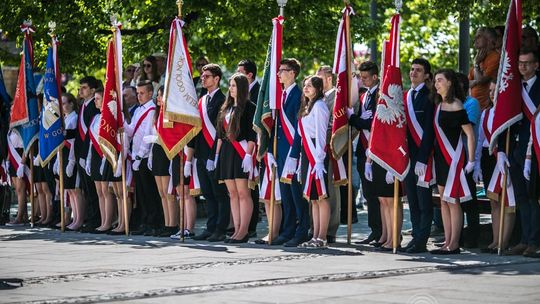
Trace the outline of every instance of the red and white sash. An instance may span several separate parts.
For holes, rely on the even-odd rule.
[[[323,199],[328,197],[327,192],[326,186],[325,182],[320,180],[316,178],[315,172],[312,172],[315,166],[316,162],[314,155],[315,150],[316,151],[314,144],[304,131],[302,119],[298,119],[298,129],[302,138],[302,147],[304,150],[308,160],[308,168],[306,174],[306,182],[304,186],[304,197],[308,200],[310,200],[310,195],[312,187],[316,187],[316,190],[318,195],[318,199]]]
[[[192,169],[189,187],[190,193],[190,195],[194,196],[200,196],[202,193],[201,187],[198,175],[197,164],[198,159],[193,157],[192,160]]]
[[[405,107],[404,107],[407,124],[410,133],[417,147],[421,147],[421,140],[423,136],[423,130],[419,123],[413,106],[412,95],[407,91],[404,99]],[[428,188],[436,183],[433,155],[433,151],[432,150],[428,158],[427,169],[424,175],[418,177],[417,185],[426,188]]]
[[[15,172],[17,172],[19,168],[19,164],[21,164],[22,160],[22,156],[18,153],[15,147],[8,136],[8,141],[7,139],[8,147],[8,156],[10,163],[10,164],[14,169]],[[28,179],[30,176],[30,172],[31,174],[29,167],[24,164],[24,174]]]
[[[256,181],[259,175],[258,169],[256,165],[256,149],[253,149],[251,154],[252,158],[252,170],[249,174],[248,178],[251,189],[252,188],[253,190],[257,182]],[[247,153],[248,145],[247,140],[238,141],[236,140],[231,140],[229,137],[229,140],[238,154],[242,161]],[[225,116],[225,118],[223,121],[223,126],[226,131],[229,129],[229,120],[232,115],[230,111],[229,114]],[[224,158],[219,158],[222,160]]]
[[[365,151],[367,151],[369,143],[370,133],[370,131],[365,129],[361,129],[359,135],[359,139]],[[361,104],[360,110],[361,110],[359,114],[361,115],[362,112],[367,110],[366,106],[367,102],[368,94],[364,92],[360,98]]]
[[[434,120],[435,134],[440,148],[444,158],[449,167],[448,177],[445,186],[444,193],[441,194],[441,198],[445,201],[451,203],[464,202],[470,200],[472,197],[464,171],[465,161],[465,154],[461,132],[456,148],[454,149],[441,128],[438,121],[441,109],[441,105],[438,105],[436,111]]]
[[[84,113],[86,106],[86,105],[84,102],[81,108],[80,113],[78,117],[79,122],[78,123],[79,138],[83,141],[85,140],[85,136],[87,132],[88,128],[85,123],[84,120]]]
[[[522,110],[527,118],[528,118],[528,120],[532,122],[534,114],[535,113],[537,108],[525,88],[522,88],[522,95],[523,101]]]
[[[488,197],[498,200],[499,196],[502,192],[502,188],[501,183],[503,176],[502,172],[498,168],[496,165],[490,181],[484,181],[484,186]],[[494,111],[492,107],[483,111],[482,124],[482,129],[484,133],[486,139],[488,143],[491,141],[492,134],[493,116]],[[505,201],[505,206],[515,207],[515,195],[513,185],[511,181],[511,177],[509,173],[507,176],[507,195]],[[496,153],[497,148],[495,148]]]
[[[346,167],[344,163],[343,156],[338,159],[340,160],[336,160],[333,156],[332,153],[329,154],[332,167],[333,180],[333,184],[336,185],[345,185],[348,181],[347,176],[347,172]],[[329,144],[327,147],[327,151],[330,151],[330,147]]]
[[[271,200],[271,172],[270,167],[268,163],[268,154],[265,154],[262,160],[264,162],[265,168],[263,172],[262,178],[259,190],[259,201],[262,202],[269,203]],[[280,202],[281,200],[280,185],[276,178],[274,193],[275,202]]]
[[[89,134],[91,141],[91,142],[93,146],[97,152],[100,158],[104,157],[103,151],[102,151],[98,141],[98,135],[100,119],[100,114],[96,115],[95,115],[91,122],[88,134]],[[94,124],[97,124],[97,127],[94,127]]]
[[[144,120],[148,115],[150,112],[155,110],[155,107],[150,107],[140,116],[134,128],[133,134],[137,134],[136,133]]]
[[[202,119],[202,133],[209,147],[211,148],[213,147],[216,136],[216,130],[209,117],[207,110],[207,102],[206,95],[199,99],[198,108],[200,115]]]

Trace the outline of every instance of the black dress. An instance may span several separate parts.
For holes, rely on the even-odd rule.
[[[78,167],[76,163],[74,167],[72,176],[70,178],[67,174],[66,168],[69,161],[69,155],[70,149],[65,146],[62,149],[62,157],[64,169],[63,171],[63,175],[64,189],[71,190],[69,189],[74,189],[78,188],[77,181],[78,171]]]
[[[448,111],[440,110],[438,123],[454,150],[456,148],[458,143],[461,138],[462,130],[462,126],[471,123],[468,119],[467,113],[464,109],[456,111]],[[434,154],[436,177],[437,185],[445,187],[448,176],[450,165],[446,161],[439,145],[438,141],[435,141],[435,150]]]
[[[388,184],[386,181],[386,176],[387,170],[374,161],[373,160],[372,165],[373,182],[371,184],[371,189],[372,187],[371,193],[378,197],[394,197],[394,183]],[[400,182],[399,189],[399,197],[403,196],[402,186]]]
[[[223,133],[218,135],[222,140],[222,144],[219,153],[218,161],[216,165],[216,172],[218,180],[243,179],[248,179],[250,175],[242,170],[242,159],[227,136]],[[240,131],[236,140],[240,142],[243,140],[256,142],[256,133],[253,129],[253,117],[255,113],[255,106],[248,101],[240,119]],[[234,106],[233,108],[231,117],[236,109]]]
[[[170,176],[169,169],[170,161],[161,145],[155,142],[152,146],[152,174],[155,176]]]
[[[97,151],[91,143],[92,154],[91,163],[91,176],[93,181],[116,182],[121,181],[121,177],[114,177],[114,174],[112,166],[109,162],[104,156],[100,157]],[[100,169],[103,164],[103,170],[101,173]]]

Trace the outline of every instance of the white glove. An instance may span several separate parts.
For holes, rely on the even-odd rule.
[[[466,165],[464,169],[465,173],[468,174],[474,170],[475,166],[475,161],[469,161]]]
[[[347,118],[349,119],[354,113],[354,109],[351,107],[352,108],[347,108]]]
[[[531,159],[525,159],[523,173],[524,176],[527,181],[530,181],[531,165]]]
[[[86,168],[86,163],[85,159],[81,158],[79,160],[79,164],[82,168]]]
[[[35,166],[39,166],[40,164],[39,158],[38,157],[34,157],[33,160],[33,165]]]
[[[101,163],[99,171],[102,176],[104,172],[104,167],[106,162],[107,162],[106,158],[103,158],[101,162]]]
[[[143,142],[147,144],[149,144],[156,143],[158,138],[158,136],[156,135],[147,135],[143,137]]]
[[[23,178],[24,174],[24,164],[22,164],[20,163],[18,168],[16,174],[18,178]]]
[[[184,164],[184,169],[183,171],[184,177],[187,177],[191,176],[192,172],[192,162],[190,161],[186,161]]]
[[[219,155],[220,154],[215,154],[215,156],[214,160],[207,160],[206,169],[209,171],[214,171],[216,167]]]
[[[123,163],[121,160],[121,157],[119,157],[119,160],[117,162],[117,166],[116,170],[114,174],[114,178],[115,176],[116,178],[121,176],[122,175],[122,171]]]
[[[387,171],[385,176],[385,180],[387,184],[393,184],[394,182],[394,176],[388,171]]]
[[[284,170],[286,173],[287,174],[293,174],[296,172],[298,165],[298,161],[296,158],[292,158],[288,157],[286,161],[284,166]]]
[[[132,165],[132,169],[135,171],[139,171],[139,165],[140,167],[141,160],[135,160]]]
[[[244,173],[251,173],[253,170],[253,160],[251,155],[246,153],[245,157],[243,159],[242,164],[242,168]]]
[[[366,180],[371,181],[373,180],[372,165],[371,163],[367,162],[366,162],[364,167],[365,171],[364,173]]]
[[[91,174],[91,162],[89,162],[85,164],[85,170],[87,175],[90,176]]]
[[[506,173],[505,166],[510,168],[510,164],[506,155],[504,152],[498,152],[497,155],[497,167],[500,172],[504,175]]]
[[[59,175],[59,158],[57,157],[53,165],[53,173],[57,175]]]
[[[320,180],[324,180],[324,173],[326,173],[327,172],[324,165],[324,162],[316,162],[316,163],[312,170],[312,173],[316,173],[315,174],[316,179]]]
[[[372,111],[370,110],[369,110],[362,112],[362,113],[360,118],[365,120],[368,119],[372,118]]]
[[[268,152],[267,154],[268,160],[268,164],[271,170],[272,166],[273,167],[277,168],[277,164],[274,158],[273,154]]]
[[[417,176],[421,176],[425,175],[425,174],[427,170],[427,165],[421,162],[419,162],[417,161],[415,165],[414,171]]]
[[[479,183],[483,178],[482,171],[479,165],[477,163],[474,168],[473,175],[473,180],[476,182],[474,183]]]
[[[75,161],[73,160],[69,160],[67,165],[66,168],[66,174],[68,177],[72,177],[75,165]]]
[[[150,171],[152,171],[153,164],[152,159],[152,155],[150,154],[149,158],[148,156],[147,166]]]

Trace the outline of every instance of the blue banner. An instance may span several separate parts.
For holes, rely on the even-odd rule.
[[[61,92],[59,92],[58,79],[55,62],[55,50],[51,47],[49,47],[45,73],[43,77],[43,105],[41,111],[39,134],[39,154],[44,168],[50,160],[55,156],[57,151],[61,146],[64,141],[62,121],[61,100]]]

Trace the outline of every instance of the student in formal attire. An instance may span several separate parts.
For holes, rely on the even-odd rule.
[[[79,173],[76,165],[77,163],[75,153],[75,138],[65,140],[62,154],[64,169],[64,188],[67,192],[71,206],[73,219],[72,223],[65,228],[71,230],[77,230],[82,226],[84,219],[84,203],[81,190],[79,186],[80,182]],[[78,111],[76,99],[71,93],[64,93],[62,96],[62,104],[66,131],[69,130],[77,130]]]
[[[437,106],[434,121],[436,140],[434,157],[435,163],[436,179],[441,199],[441,210],[445,234],[445,242],[442,248],[430,252],[434,254],[456,254],[460,253],[459,243],[463,224],[463,215],[461,207],[461,203],[473,198],[471,192],[476,190],[470,189],[465,175],[473,171],[475,162],[474,157],[476,141],[473,129],[462,102],[466,98],[455,72],[448,69],[443,69],[435,73],[434,86],[437,92],[432,94]],[[462,139],[463,133],[467,136],[467,144],[465,148]],[[464,154],[467,148],[468,153]]]
[[[368,210],[368,222],[371,232],[367,238],[357,243],[362,244],[369,244],[375,240],[377,244],[381,244],[382,226],[379,202],[372,188],[372,182],[365,178],[365,165],[367,158],[366,154],[372,122],[376,108],[379,92],[378,66],[373,62],[367,61],[361,64],[359,68],[360,72],[360,78],[364,86],[368,88],[367,91],[360,96],[360,109],[358,114],[354,114],[352,108],[348,108],[349,124],[359,130],[359,138],[356,150],[357,164],[362,184],[363,194],[367,202]]]
[[[257,77],[257,68],[255,64],[252,60],[248,59],[244,59],[239,62],[237,66],[237,72],[243,74],[247,77],[249,84],[249,100],[256,108],[260,89],[260,84],[256,77]],[[256,232],[257,224],[259,221],[259,187],[257,183],[252,191],[251,189],[251,196],[253,204],[253,210],[249,226],[248,232],[250,237],[256,237]],[[259,162],[256,162],[256,168],[260,168]]]
[[[328,171],[328,176],[331,178],[328,186],[328,200],[331,211],[331,214],[328,229],[327,237],[328,243],[334,243],[340,223],[341,207],[341,199],[340,186],[333,183],[333,178],[334,170],[339,170],[333,166],[335,162],[329,162]],[[317,70],[317,74],[323,81],[324,101],[330,113],[333,113],[337,89],[333,85],[333,77],[332,68],[329,66],[322,66]],[[329,115],[329,120],[326,137],[326,143],[330,145],[331,134],[332,136],[333,115]],[[357,210],[353,207],[353,215]],[[331,153],[329,153],[329,157],[333,157]],[[328,151],[330,151],[330,147],[328,147]]]
[[[313,226],[313,236],[311,240],[297,244],[302,248],[327,248],[327,234],[331,211],[328,199],[328,191],[329,185],[327,171],[329,160],[327,150],[327,134],[330,112],[324,100],[323,79],[318,76],[308,76],[303,83],[303,89],[302,102],[298,114],[298,125],[290,155],[287,159],[284,170],[288,174],[294,174],[300,166],[300,177],[302,182],[304,198],[311,203]]]
[[[94,181],[98,197],[101,220],[101,225],[95,229],[94,233],[100,234],[109,232],[113,228],[112,223],[114,219],[114,199],[109,187],[109,183],[118,181],[118,177],[113,177],[114,173],[111,165],[104,155],[98,142],[101,116],[101,112],[93,117],[93,119],[88,130],[90,138],[90,144],[86,160],[86,172]],[[95,93],[95,103],[96,107],[100,112],[103,105],[103,89],[99,88]]]
[[[191,238],[195,236],[194,231],[197,214],[197,203],[194,196],[191,193],[190,184],[193,177],[193,170],[197,169],[191,166],[190,171],[184,173],[183,179],[184,179],[183,189],[181,188],[179,167],[173,167],[172,172],[172,182],[176,190],[180,202],[183,192],[184,204],[184,230],[179,230],[175,234],[170,236],[173,239],[182,239],[182,233],[184,238]],[[183,153],[184,166],[187,158],[188,145],[186,145],[183,150],[178,153]]]
[[[153,124],[150,134],[144,137],[145,143],[152,145],[150,155],[148,159],[148,167],[154,177],[161,200],[161,204],[163,209],[164,221],[165,227],[157,233],[161,237],[169,237],[177,232],[179,221],[179,213],[178,206],[173,195],[169,192],[169,188],[171,179],[172,171],[179,171],[179,156],[177,155],[170,161],[163,148],[157,140],[157,126],[160,110],[162,106],[163,92],[164,87],[160,87],[157,94],[156,103],[156,110],[154,111]]]
[[[66,130],[66,141],[75,138],[75,155],[77,163],[77,171],[81,180],[80,184],[84,197],[83,209],[85,209],[85,222],[82,228],[82,232],[93,232],[101,223],[97,193],[94,182],[86,172],[86,159],[89,147],[90,139],[88,135],[88,129],[93,118],[99,112],[95,106],[94,97],[95,92],[99,85],[98,80],[92,76],[85,76],[80,80],[79,95],[83,102],[80,107],[80,111],[78,117],[76,130]]]
[[[201,97],[199,101],[199,109],[202,120],[203,129],[189,144],[187,159],[184,168],[184,172],[191,172],[193,156],[197,159],[196,168],[198,175],[202,192],[207,204],[207,210],[208,216],[206,228],[203,232],[192,238],[196,240],[206,240],[212,242],[222,241],[225,240],[225,233],[228,227],[230,219],[230,206],[226,186],[219,183],[214,171],[221,161],[213,148],[216,137],[216,123],[219,112],[225,100],[225,96],[219,88],[219,83],[222,77],[222,72],[220,67],[216,64],[208,64],[203,67],[201,76],[202,86],[207,89],[207,94]]]
[[[510,163],[508,168],[516,196],[517,208],[520,217],[522,233],[520,243],[507,251],[506,254],[511,255],[516,255],[533,256],[539,248],[540,242],[540,209],[534,187],[534,177],[532,187],[525,182],[523,174],[525,163],[527,148],[530,136],[530,123],[527,113],[521,121],[513,125],[510,129],[510,153],[507,160],[502,148],[498,150],[497,159],[498,161],[497,166],[501,165],[501,160]],[[533,109],[529,113],[535,114],[540,103],[540,79],[536,72],[539,66],[539,60],[538,53],[530,50],[521,50],[519,57],[519,70],[522,77],[522,81],[524,102],[527,109]],[[504,140],[506,133],[499,136],[499,147],[504,147]],[[532,165],[527,162],[527,166],[532,168]]]
[[[489,186],[496,168],[496,154],[489,154],[489,142],[491,138],[494,107],[494,98],[496,87],[496,79],[493,79],[490,84],[490,102],[489,107],[482,111],[480,122],[479,131],[475,157],[476,158],[473,176],[475,183],[479,183],[483,181],[484,188],[488,198],[490,198],[491,215],[492,223],[492,242],[486,247],[480,250],[484,253],[497,253],[499,236],[500,220],[500,210],[499,195],[488,191]],[[515,211],[510,212],[507,208],[505,215],[503,238],[503,249],[507,248],[514,226],[515,216]]]
[[[193,78],[193,80],[195,87],[197,95],[199,98],[207,94],[207,90],[203,85],[202,81],[203,67],[209,64],[209,60],[204,56],[202,56],[196,59],[195,66],[196,70],[199,72],[199,76]]]
[[[275,165],[277,160],[277,175],[281,177],[280,186],[282,211],[283,213],[281,227],[279,236],[272,241],[272,245],[283,245],[287,247],[296,247],[309,239],[308,232],[310,227],[309,206],[302,196],[302,187],[297,179],[284,174],[285,163],[290,151],[297,130],[298,113],[300,109],[302,92],[295,82],[300,72],[300,64],[298,60],[293,58],[290,58],[281,60],[278,72],[279,80],[283,87],[282,104],[278,119],[274,125],[274,128],[278,127],[277,134],[277,158],[276,160],[272,153],[268,153],[268,160],[269,166]],[[271,144],[274,140],[274,130],[270,138]],[[283,182],[288,178],[289,182]]]
[[[126,133],[132,140],[132,148],[131,155],[134,160],[132,164],[133,174],[135,185],[135,194],[137,205],[137,215],[141,225],[131,232],[133,235],[154,235],[163,227],[163,219],[161,201],[155,180],[151,172],[148,168],[148,158],[150,153],[151,145],[144,142],[144,137],[151,134],[153,123],[153,119],[156,107],[152,99],[153,93],[153,84],[149,81],[141,81],[137,86],[137,93],[139,106],[135,111],[130,123],[125,123],[124,128]]]
[[[431,65],[425,58],[415,58],[412,63],[409,75],[411,82],[411,87],[406,94],[404,102],[407,121],[407,134],[408,150],[410,154],[411,166],[414,170],[410,170],[405,180],[405,184],[412,226],[412,240],[403,250],[408,253],[419,253],[427,251],[426,246],[429,237],[433,215],[432,191],[430,187],[434,184],[433,159],[434,132],[433,127],[434,103],[430,98],[431,74]]]
[[[11,185],[15,188],[15,192],[17,196],[17,217],[13,220],[5,224],[8,226],[23,226],[27,221],[27,206],[26,185],[26,181],[28,180],[30,171],[27,165],[27,158],[23,152],[23,142],[19,133],[14,129],[10,129],[7,135],[7,139],[9,159],[9,164],[8,173],[11,180]],[[42,220],[46,220],[43,217]]]
[[[229,194],[232,217],[234,228],[234,234],[224,242],[233,243],[243,243],[248,241],[249,237],[248,230],[253,210],[253,204],[251,194],[250,183],[254,183],[255,176],[254,157],[256,138],[256,132],[252,129],[255,107],[249,100],[249,83],[247,77],[240,73],[236,73],[229,80],[229,92],[217,118],[217,132],[216,151],[220,160],[216,168],[218,179],[225,182]]]

